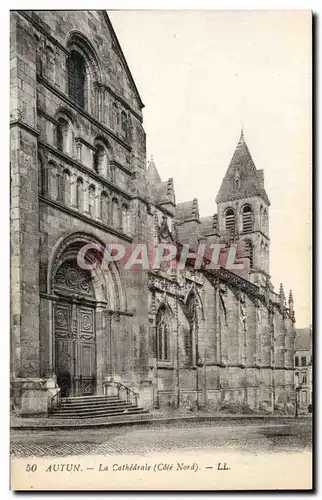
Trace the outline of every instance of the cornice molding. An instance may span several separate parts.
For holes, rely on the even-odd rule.
[[[118,168],[130,176],[132,176],[132,174],[133,172],[128,168],[126,166],[115,160],[112,160],[110,163],[111,165],[116,167]]]
[[[97,150],[96,149],[96,147],[92,144],[88,142],[88,141],[81,137],[76,137],[75,140],[76,143],[79,143],[84,145],[93,151]]]
[[[44,35],[55,45],[67,55],[69,54],[68,50],[50,33],[44,25],[45,24],[34,11],[28,11],[18,10],[20,11],[15,11],[17,12],[28,21],[32,24],[32,26],[42,33]],[[50,28],[47,24],[46,27],[47,25],[50,30]],[[28,13],[31,12],[31,15]]]
[[[10,128],[17,126],[17,127],[22,129],[28,132],[37,138],[38,138],[40,134],[39,130],[38,130],[26,123],[19,119],[15,120],[12,120],[10,123]]]
[[[110,95],[116,99],[132,114],[141,122],[139,123],[143,123],[143,119],[128,103],[111,88],[111,87],[104,83],[98,82],[96,82],[98,86],[106,90]]]
[[[58,202],[51,200],[45,196],[39,194],[39,200],[45,204],[50,206],[69,215],[100,229],[106,233],[112,234],[119,237],[120,239],[125,241],[132,242],[133,238],[120,231],[119,231],[112,227],[99,222],[84,215],[70,208],[63,205]]]
[[[75,167],[79,169],[80,171],[104,185],[113,191],[123,195],[126,199],[130,200],[133,198],[131,195],[114,184],[87,167],[78,161],[74,159],[42,140],[38,139],[38,144],[43,148],[49,151],[54,155],[64,161],[70,165]]]

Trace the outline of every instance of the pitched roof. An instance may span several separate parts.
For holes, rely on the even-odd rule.
[[[198,201],[195,197],[195,199],[177,204],[175,214],[175,220],[178,222],[182,222],[186,220],[196,219],[199,220],[199,214]]]
[[[156,202],[160,204],[167,203],[172,203],[174,206],[176,202],[175,197],[173,181],[173,178],[169,178],[168,181],[162,182],[159,185],[157,192]]]
[[[116,47],[118,51],[120,57],[122,61],[129,79],[132,85],[132,87],[137,98],[140,108],[143,109],[144,105],[141,98],[133,77],[128,65],[125,57],[122,50],[121,46],[114,29],[111,21],[108,15],[107,11],[103,10],[102,12],[107,25],[110,31]]]
[[[211,235],[216,234],[217,230],[217,214],[214,215],[200,218],[201,226],[200,225],[199,235],[204,237],[207,236]]]
[[[300,329],[296,329],[295,346],[295,350],[309,350],[311,346],[311,341],[310,328],[304,328]]]
[[[263,184],[263,173],[260,169],[258,172],[244,138],[243,129],[242,131],[238,143],[224,178],[217,196],[216,201],[218,203],[251,197],[259,196],[269,205],[270,203]],[[236,183],[236,179],[239,179],[239,184]]]

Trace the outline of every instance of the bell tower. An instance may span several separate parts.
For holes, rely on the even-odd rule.
[[[263,286],[269,276],[269,209],[270,203],[264,187],[264,175],[263,170],[257,170],[245,140],[243,130],[242,131],[234,153],[216,198],[218,217],[219,233],[221,237],[230,242],[239,243],[243,256],[249,258],[250,268],[249,280]]]

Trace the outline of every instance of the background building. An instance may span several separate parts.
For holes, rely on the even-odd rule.
[[[310,403],[312,403],[312,329],[310,328],[296,329],[294,362],[295,366],[295,382],[299,389],[299,394],[298,401],[300,410],[307,410]]]
[[[22,11],[11,13],[11,314],[11,369],[13,406],[23,414],[46,414],[50,399],[60,387],[63,395],[100,395],[110,381],[120,381],[140,394],[140,404],[146,408],[211,405],[215,408],[247,406],[253,410],[283,408],[294,399],[294,310],[292,294],[286,299],[282,284],[278,293],[274,292],[269,275],[269,200],[265,190],[263,170],[256,169],[242,132],[218,195],[216,214],[200,218],[197,198],[176,204],[173,179],[162,180],[153,161],[146,165],[146,142],[142,116],[143,104],[108,16],[105,11]],[[87,253],[88,262],[101,262],[103,246],[116,241],[128,246],[143,241],[152,249],[160,242],[188,243],[193,247],[199,242],[237,244],[244,269],[237,274],[225,269],[199,271],[190,266],[183,270],[126,270],[113,263],[106,270],[99,265],[91,272],[77,266],[77,253],[88,243],[95,243],[98,249]]]

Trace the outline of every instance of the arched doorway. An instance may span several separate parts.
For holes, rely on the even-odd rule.
[[[60,299],[54,302],[53,319],[54,341],[54,363],[57,380],[63,396],[75,396],[90,395],[96,393],[96,343],[95,310],[96,305],[94,289],[90,272],[79,267],[75,259],[71,258],[62,262],[55,273],[53,281],[53,292]]]

